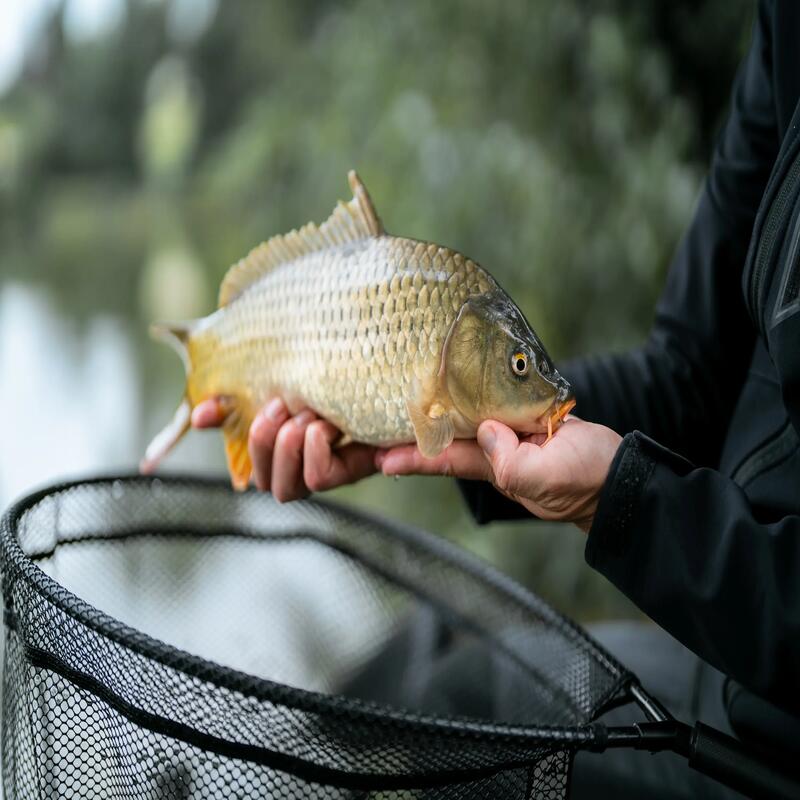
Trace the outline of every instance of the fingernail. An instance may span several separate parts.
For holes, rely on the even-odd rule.
[[[282,417],[284,412],[284,405],[282,400],[278,397],[274,397],[269,402],[264,409],[264,413],[270,420],[277,421]]]
[[[477,437],[479,446],[488,454],[491,455],[495,448],[496,442],[496,434],[493,427],[484,425],[479,429]]]
[[[377,450],[375,454],[374,462],[376,469],[380,470],[384,461],[386,457],[386,452],[381,450]]]
[[[302,427],[310,423],[315,417],[314,413],[308,409],[304,409],[293,418],[294,424],[298,427]]]

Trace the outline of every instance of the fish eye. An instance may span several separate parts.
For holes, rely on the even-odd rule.
[[[526,354],[522,352],[515,352],[511,358],[511,366],[512,370],[516,375],[521,376],[526,375],[529,369],[529,360]]]

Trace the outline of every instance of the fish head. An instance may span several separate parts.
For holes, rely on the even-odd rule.
[[[496,419],[520,433],[537,433],[551,430],[560,423],[575,403],[570,385],[558,372],[540,340],[516,305],[500,288],[472,298],[464,304],[449,334],[442,366],[449,395],[457,411],[474,426],[486,419]]]

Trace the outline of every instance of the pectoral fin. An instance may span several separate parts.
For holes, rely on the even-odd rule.
[[[454,425],[451,417],[440,403],[432,404],[427,413],[411,402],[407,402],[407,408],[420,452],[425,458],[434,458],[452,443],[455,434]]]
[[[225,449],[230,477],[234,489],[241,491],[245,490],[249,483],[252,471],[252,465],[248,449],[248,442],[249,430],[254,417],[253,413],[248,407],[232,398],[231,403],[231,409],[223,424],[223,430]]]

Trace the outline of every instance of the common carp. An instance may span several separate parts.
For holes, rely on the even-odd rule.
[[[521,433],[547,433],[548,440],[574,403],[568,382],[557,372],[542,343],[516,305],[486,270],[462,254],[443,246],[387,234],[363,183],[352,170],[347,176],[354,198],[339,203],[327,221],[270,238],[229,269],[220,287],[218,310],[206,317],[184,323],[153,326],[154,335],[170,342],[182,356],[187,375],[185,396],[170,424],[150,443],[141,467],[149,472],[189,428],[192,408],[206,399],[219,396],[226,413],[223,429],[228,465],[234,487],[244,489],[252,476],[247,433],[259,408],[272,396],[282,396],[292,414],[307,406],[342,430],[341,445],[351,441],[384,446],[416,441],[423,456],[435,457],[456,438],[473,438],[482,420],[495,418]]]

